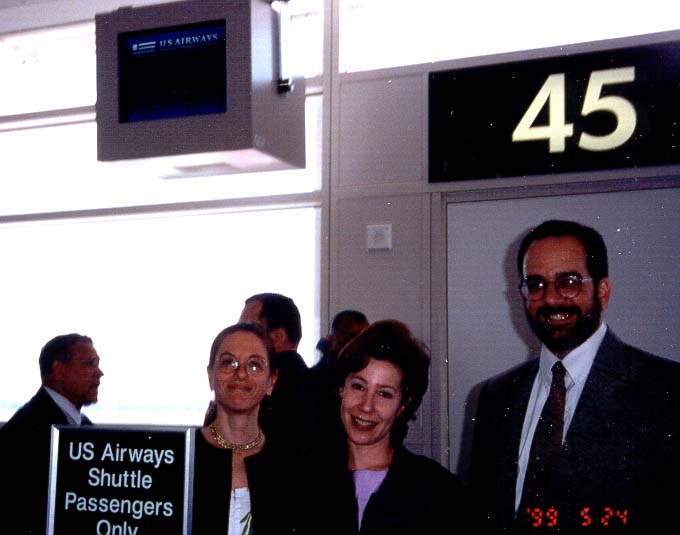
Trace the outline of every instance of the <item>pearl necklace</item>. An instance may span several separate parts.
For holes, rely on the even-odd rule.
[[[264,436],[261,429],[258,429],[258,435],[253,441],[243,444],[237,444],[228,441],[221,436],[217,430],[214,424],[210,424],[209,428],[214,439],[222,448],[240,451],[247,451],[257,447],[262,443]]]

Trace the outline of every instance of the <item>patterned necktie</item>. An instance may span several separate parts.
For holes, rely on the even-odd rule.
[[[543,507],[547,493],[550,488],[552,479],[558,464],[562,445],[566,393],[565,380],[566,369],[559,360],[552,367],[552,381],[548,397],[544,406],[534,433],[524,482],[520,507],[518,514],[523,516],[526,512],[526,508]],[[544,504],[548,507],[552,504]]]

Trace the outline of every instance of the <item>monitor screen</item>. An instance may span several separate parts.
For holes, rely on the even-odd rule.
[[[119,57],[119,122],[124,123],[161,119],[168,119],[226,112],[227,98],[225,20],[218,20],[147,30],[122,33],[118,35]]]

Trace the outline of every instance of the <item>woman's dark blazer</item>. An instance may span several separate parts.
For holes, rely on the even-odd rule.
[[[307,534],[302,478],[294,478],[297,462],[285,455],[281,454],[271,441],[266,441],[262,450],[255,455],[245,458],[245,462],[251,501],[252,523],[253,532],[258,535],[272,535]],[[215,447],[208,443],[198,428],[195,435],[194,475],[192,519],[193,535],[226,535],[228,530],[232,469],[232,451]]]
[[[354,486],[351,472],[346,471],[338,504],[343,516],[333,529],[336,534],[338,529],[348,534],[375,535],[408,535],[451,532],[463,524],[467,513],[463,491],[458,477],[428,457],[413,454],[403,447],[399,447],[395,451],[393,459],[384,480],[376,492],[370,497],[364,513],[361,530],[358,529],[358,517]]]

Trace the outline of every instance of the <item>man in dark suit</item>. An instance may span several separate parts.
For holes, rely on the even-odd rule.
[[[339,389],[341,385],[341,379],[337,377],[336,365],[339,353],[348,342],[370,325],[365,314],[357,310],[347,309],[339,312],[333,317],[329,334],[321,339],[317,344],[317,349],[323,348],[321,358],[309,371],[310,380],[308,410],[308,428],[316,431],[312,438],[319,444],[318,450],[323,452],[326,459],[339,458],[342,464],[346,464],[345,460],[347,440],[345,430],[340,417],[340,402]]]
[[[5,496],[0,500],[0,518],[10,534],[44,534],[46,530],[46,521],[52,424],[86,425],[91,423],[80,411],[82,407],[96,402],[100,380],[103,374],[99,366],[99,357],[89,337],[74,333],[55,337],[42,348],[39,359],[42,385],[33,398],[20,408],[0,430],[0,478]]]
[[[247,298],[238,321],[256,323],[263,327],[270,339],[274,350],[272,365],[279,375],[269,400],[263,407],[261,420],[265,431],[269,431],[268,437],[276,436],[285,441],[297,432],[306,432],[307,408],[309,393],[309,369],[297,349],[302,336],[301,317],[298,308],[292,298],[276,293],[260,293]]]
[[[668,533],[675,529],[673,501],[680,475],[680,365],[625,344],[601,321],[611,294],[606,247],[601,236],[593,229],[570,221],[547,221],[532,230],[520,244],[517,261],[526,315],[531,328],[543,344],[539,358],[523,364],[487,381],[481,389],[476,419],[469,480],[469,485],[480,511],[479,521],[486,533],[585,533],[599,530],[624,533]]]
[[[329,334],[321,338],[317,344],[317,348],[321,353],[321,358],[311,369],[320,373],[324,373],[332,368],[339,352],[347,342],[370,325],[365,314],[359,311],[350,309],[339,311],[333,318]]]

